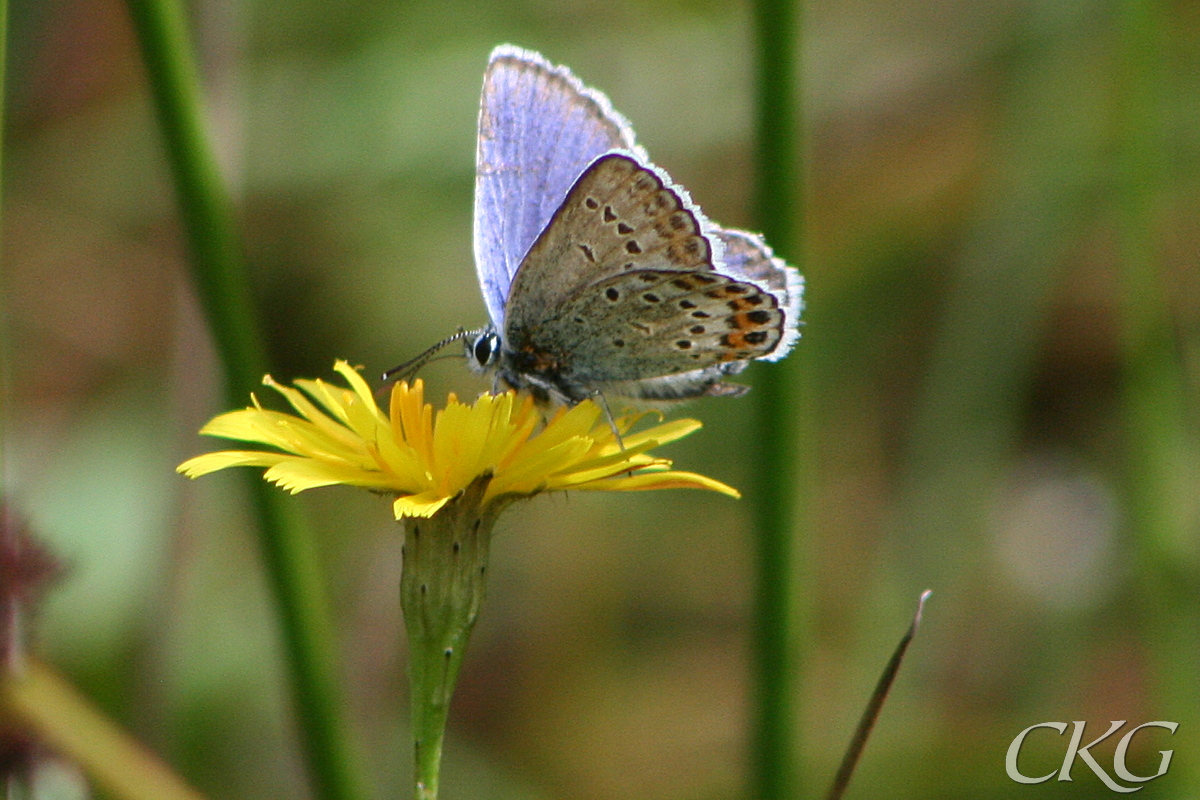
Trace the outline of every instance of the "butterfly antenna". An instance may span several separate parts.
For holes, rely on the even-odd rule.
[[[400,379],[406,380],[412,377],[424,366],[431,361],[436,354],[442,349],[453,342],[462,340],[475,332],[461,329],[458,332],[442,340],[412,359],[383,373],[382,378],[384,385]]]

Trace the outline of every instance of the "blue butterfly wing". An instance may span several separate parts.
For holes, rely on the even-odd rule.
[[[539,54],[503,44],[492,52],[484,79],[479,124],[474,231],[475,258],[480,285],[494,328],[502,331],[508,293],[515,274],[524,257],[584,169],[602,154],[614,149],[630,150],[644,157],[626,120],[613,110],[606,95],[585,87],[567,68],[552,65]]]
[[[803,307],[804,281],[798,270],[777,257],[760,235],[740,230],[722,228],[715,232],[723,247],[723,261],[720,271],[734,278],[750,282],[771,293],[784,313],[783,335],[778,345],[767,355],[759,357],[767,361],[776,361],[786,356],[800,336],[798,326]]]

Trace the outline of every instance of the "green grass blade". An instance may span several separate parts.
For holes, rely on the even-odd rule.
[[[1193,666],[1200,655],[1200,602],[1194,590],[1197,579],[1192,532],[1187,521],[1191,474],[1187,457],[1195,448],[1188,440],[1185,377],[1167,297],[1159,242],[1162,216],[1170,188],[1164,120],[1169,92],[1167,11],[1157,0],[1123,0],[1117,17],[1119,42],[1117,182],[1121,269],[1124,448],[1124,485],[1128,537],[1138,563],[1140,610],[1146,627],[1159,707],[1187,733],[1198,722]],[[1195,786],[1199,776],[1194,763],[1173,765],[1171,780],[1177,786]]]
[[[802,341],[787,361],[760,369],[755,378],[755,483],[749,491],[756,540],[753,652],[754,686],[751,753],[751,796],[760,800],[779,800],[796,797],[796,717],[794,701],[798,679],[795,531],[798,437],[812,416],[808,393],[798,389],[795,378],[808,342]],[[755,8],[757,61],[756,114],[756,221],[777,254],[800,268],[799,228],[802,215],[797,63],[800,35],[797,4],[790,0],[759,0]]]
[[[10,364],[9,339],[10,334],[7,301],[8,297],[6,261],[0,240],[0,500],[6,495],[9,481],[6,447],[7,409],[11,408],[11,397],[9,379]],[[8,11],[7,0],[0,0],[0,208],[3,208],[3,167],[6,99]]]
[[[259,385],[267,362],[251,301],[231,201],[225,189],[204,125],[199,79],[181,7],[175,0],[128,0],[166,144],[196,278],[226,374],[229,403],[234,406],[246,405],[249,391]],[[295,505],[262,480],[252,480],[266,565],[280,615],[301,737],[318,796],[330,800],[354,800],[366,795],[343,713],[332,624],[316,553]]]

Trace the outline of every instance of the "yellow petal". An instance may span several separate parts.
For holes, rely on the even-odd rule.
[[[375,396],[358,369],[353,368],[346,361],[338,359],[335,363],[334,369],[345,378],[360,401],[364,408],[372,409],[380,422],[386,424],[387,420],[383,415],[375,401]]]
[[[530,457],[523,457],[506,472],[497,474],[488,488],[486,496],[490,498],[509,493],[528,494],[541,490],[553,475],[564,472],[575,462],[587,455],[591,445],[591,440],[583,437],[577,437],[561,443],[547,451],[538,453]]]
[[[565,488],[583,482],[602,479],[639,469],[656,464],[670,467],[671,461],[664,459],[657,459],[643,454],[656,445],[652,439],[640,444],[638,448],[618,451],[597,457],[577,459],[567,470],[551,475],[548,488]]]
[[[397,520],[407,517],[430,517],[450,500],[450,496],[434,492],[425,492],[423,493],[399,497],[394,501],[393,508],[394,515]]]
[[[196,478],[228,467],[241,466],[270,467],[275,465],[279,460],[289,457],[284,454],[252,451],[221,451],[196,456],[179,465],[175,470],[191,478]]]
[[[382,415],[369,392],[365,398],[358,392],[331,385],[318,379],[314,381],[298,380],[295,383],[322,405],[346,428],[359,438],[369,441],[375,440],[379,428],[388,425],[387,420]],[[365,387],[360,375],[351,370],[358,380]]]
[[[361,440],[335,418],[340,418],[340,411],[332,418],[312,404],[301,392],[294,388],[278,384],[269,375],[264,378],[264,383],[282,394],[300,415],[303,421],[307,421],[322,435],[331,440],[340,442],[346,446],[353,448]]]
[[[218,416],[201,429],[202,434],[268,445],[294,454],[312,457],[330,458],[357,463],[365,462],[361,440],[332,438],[307,420],[283,413],[260,409],[243,409]]]
[[[265,478],[292,492],[338,483],[397,493],[396,516],[430,516],[480,475],[489,473],[488,498],[570,488],[621,491],[666,488],[705,488],[738,497],[736,490],[706,477],[671,470],[671,461],[651,455],[651,449],[686,435],[700,426],[695,420],[675,420],[630,435],[631,428],[646,415],[625,414],[613,421],[591,400],[559,410],[545,422],[530,396],[518,400],[516,393],[484,394],[472,404],[462,403],[451,393],[444,408],[436,412],[424,400],[424,383],[399,382],[392,388],[386,416],[359,371],[343,360],[334,364],[346,387],[319,380],[299,380],[285,387],[266,376],[263,381],[283,395],[295,413],[284,413],[262,408],[253,394],[254,407],[218,415],[201,432],[273,448],[282,452],[226,451],[198,456],[178,468],[193,477],[231,466],[265,467]]]
[[[308,489],[340,484],[378,489],[395,489],[389,477],[383,473],[361,469],[350,466],[296,456],[284,456],[281,460],[267,470],[263,477],[267,480],[294,494]]]
[[[635,447],[642,442],[651,439],[657,442],[656,447],[672,442],[689,435],[703,426],[698,420],[683,418],[661,424],[622,438],[626,448]]]
[[[432,407],[424,403],[423,394],[423,381],[417,379],[411,387],[402,381],[394,385],[390,403],[390,417],[392,421],[393,437],[398,444],[406,444],[413,448],[420,463],[431,466],[433,461],[432,454]]]
[[[639,491],[659,489],[689,488],[715,491],[737,499],[742,495],[735,489],[721,482],[696,473],[673,471],[640,473],[630,476],[597,481],[575,487],[578,490],[601,491]]]

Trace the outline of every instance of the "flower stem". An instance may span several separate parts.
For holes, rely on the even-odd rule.
[[[486,473],[475,480],[465,491],[429,518],[403,520],[404,536],[401,599],[410,652],[411,721],[414,741],[414,795],[417,800],[437,800],[440,765],[448,710],[466,646],[485,594],[487,563],[491,532],[503,502],[481,503],[492,475]]]

